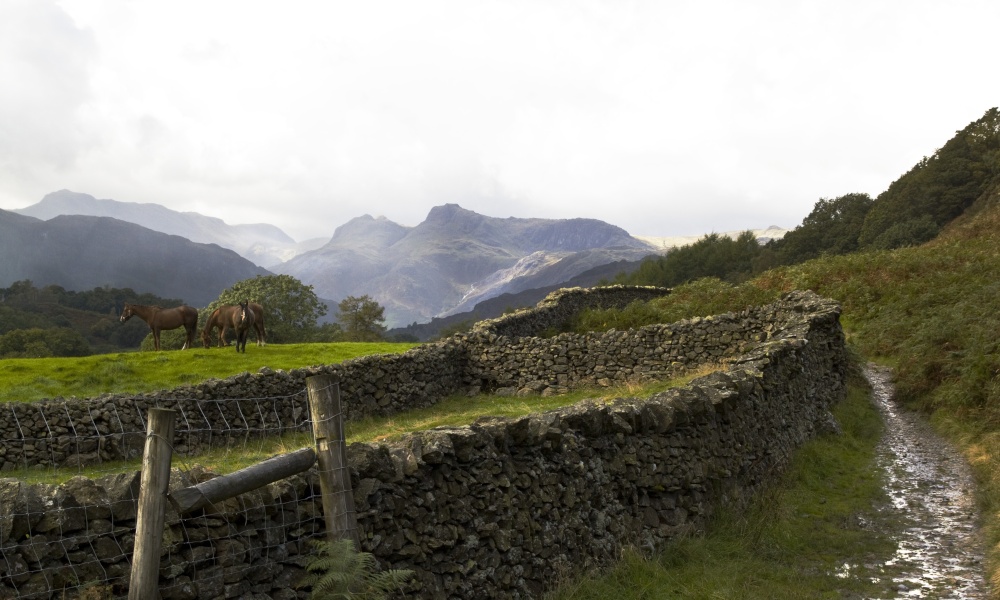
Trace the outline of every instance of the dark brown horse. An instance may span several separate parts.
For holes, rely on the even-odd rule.
[[[230,326],[233,312],[239,309],[239,305],[225,305],[214,310],[208,317],[201,333],[201,338],[205,348],[210,348],[212,330],[218,327],[218,347],[227,346],[226,334]],[[253,312],[255,317],[253,326],[255,331],[257,346],[264,346],[266,335],[264,321],[263,307],[257,303],[250,303],[249,307]]]
[[[229,319],[229,325],[236,331],[236,351],[245,353],[246,342],[249,332],[255,321],[255,315],[253,311],[249,306],[248,302],[241,302],[237,308],[231,315]]]
[[[160,331],[176,329],[182,327],[186,329],[186,340],[181,350],[192,347],[197,327],[198,311],[192,307],[184,305],[178,307],[165,309],[158,306],[150,306],[126,303],[120,317],[120,322],[125,323],[133,316],[137,316],[147,323],[153,333],[155,351],[160,351]]]

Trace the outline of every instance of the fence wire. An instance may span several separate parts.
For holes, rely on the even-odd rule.
[[[303,447],[315,446],[306,389],[288,396],[220,399],[167,398],[150,401],[59,400],[33,404],[0,404],[0,599],[126,598],[135,541],[136,513],[148,410],[155,407],[176,411],[171,489],[186,487]],[[317,468],[311,471],[181,516],[168,508],[160,564],[160,591],[163,598],[237,597],[294,585],[290,575],[303,569],[311,540],[322,535],[325,529]]]

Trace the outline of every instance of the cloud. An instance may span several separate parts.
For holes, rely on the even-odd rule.
[[[6,90],[0,96],[0,179],[41,183],[72,167],[77,156],[93,141],[93,137],[81,124],[87,103],[91,96],[90,71],[96,52],[95,40],[88,32],[77,27],[67,14],[52,3],[29,0],[11,0],[0,4],[0,79]]]
[[[195,210],[233,222],[273,222],[297,238],[329,236],[338,225],[367,212],[413,226],[433,207],[449,201],[494,217],[600,218],[640,235],[680,235],[800,223],[818,199],[854,192],[876,194],[995,103],[1000,86],[991,76],[993,27],[1000,7],[990,2],[937,3],[846,0],[836,4],[790,1],[691,3],[632,1],[395,1],[261,4],[228,2],[135,3],[124,0],[53,2],[16,0],[0,7],[0,75],[24,83],[0,98],[0,208],[26,206],[63,187],[115,200],[159,203],[178,210]]]

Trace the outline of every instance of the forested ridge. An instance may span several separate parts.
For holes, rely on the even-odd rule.
[[[129,288],[98,288],[88,291],[69,291],[55,285],[38,288],[30,281],[19,281],[6,288],[0,288],[0,358],[24,357],[31,358],[54,356],[83,356],[95,353],[111,352],[138,348],[150,330],[139,318],[121,325],[118,317],[124,302],[170,307],[182,304],[180,300],[159,297],[148,293],[139,293]]]
[[[692,245],[676,249],[663,256],[649,257],[631,274],[617,278],[617,282],[672,287],[703,277],[713,277],[732,283],[742,282],[777,266],[797,264],[821,256],[841,255],[864,250],[885,250],[918,245],[932,239],[949,223],[969,209],[978,198],[1000,187],[1000,111],[995,107],[960,131],[931,156],[924,158],[874,199],[864,193],[852,193],[831,199],[820,199],[802,223],[782,238],[759,246],[749,230],[734,239],[716,234],[708,235]]]

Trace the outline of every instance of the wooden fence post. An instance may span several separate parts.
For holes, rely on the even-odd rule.
[[[361,550],[350,476],[346,461],[346,446],[338,380],[332,375],[316,375],[306,379],[316,451],[324,515],[328,540],[333,541],[350,537],[354,542],[356,549]]]
[[[159,597],[158,585],[160,558],[169,481],[175,420],[175,410],[152,408],[148,412],[148,427],[141,473],[136,530],[128,598],[132,600],[151,600]]]

